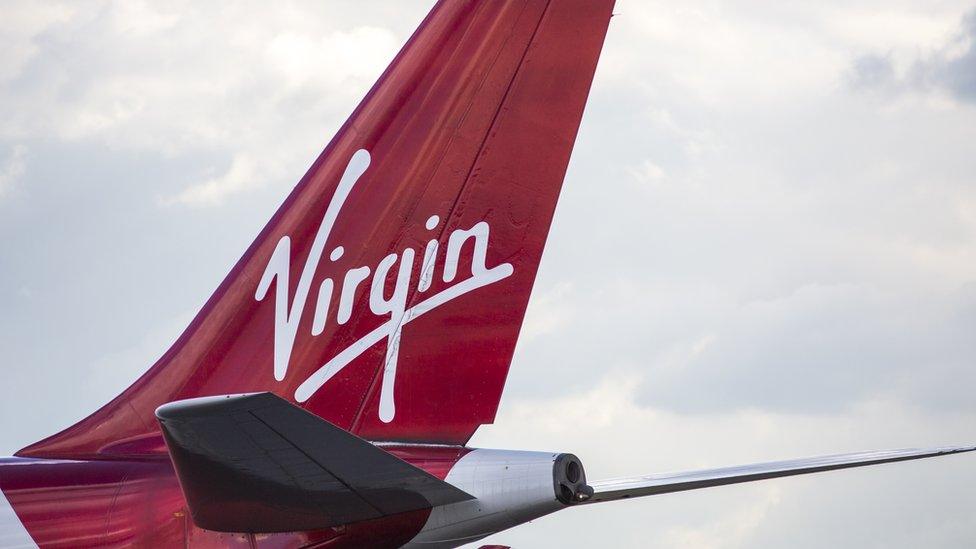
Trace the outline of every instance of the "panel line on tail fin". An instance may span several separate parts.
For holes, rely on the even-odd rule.
[[[549,8],[552,0],[546,0],[546,4],[539,15],[531,34],[526,42],[500,100],[495,109],[468,168],[463,181],[443,221],[437,241],[442,241],[471,180],[472,174],[496,124],[499,114],[503,109],[513,85]],[[385,424],[393,420],[393,414],[389,412],[389,407],[393,405],[395,386],[386,387],[391,360],[393,364],[392,374],[395,375],[397,357],[388,353],[385,359],[375,370],[369,388],[364,392],[360,406],[353,420],[352,430],[356,431],[360,426],[364,415],[378,384],[380,385],[380,418]],[[504,52],[504,45],[510,41],[506,39],[496,54],[478,86],[480,92]],[[529,2],[525,2],[508,36],[511,37],[529,7]],[[475,92],[470,99],[458,127],[463,123],[479,95]],[[436,163],[438,167],[451,148],[457,135],[456,131]],[[421,309],[413,318],[408,315],[403,316],[402,325],[426,312]],[[417,288],[412,290],[407,303],[415,299],[419,289],[419,282]],[[431,298],[414,306],[422,308],[423,303],[431,302]],[[429,267],[433,276],[433,266],[437,264],[435,255],[433,264]],[[422,278],[426,266],[422,266],[419,274]],[[445,262],[445,281],[447,281],[447,263]],[[437,172],[436,167],[427,184]],[[384,416],[384,405],[388,415]],[[511,272],[498,279],[509,276]],[[396,330],[400,333],[401,325]]]

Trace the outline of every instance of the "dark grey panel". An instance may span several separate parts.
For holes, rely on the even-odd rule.
[[[278,532],[317,529],[472,499],[468,494],[407,463],[368,442],[269,393],[212,397],[175,402],[162,406],[156,411],[195,524],[211,530],[231,532]]]

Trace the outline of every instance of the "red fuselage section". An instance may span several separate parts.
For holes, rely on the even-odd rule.
[[[140,457],[78,461],[19,458],[0,459],[0,487],[20,521],[39,547],[141,546],[146,547],[255,547],[282,548],[319,547],[397,547],[406,543],[420,531],[429,516],[429,509],[317,531],[274,534],[220,533],[205,530],[194,526],[168,455],[158,454]],[[400,446],[388,451],[442,479],[467,449],[458,447],[418,447]]]

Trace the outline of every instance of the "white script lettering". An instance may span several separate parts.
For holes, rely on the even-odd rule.
[[[395,415],[394,388],[402,328],[411,321],[457,297],[510,276],[515,269],[507,262],[488,269],[486,262],[490,230],[488,223],[482,220],[468,229],[456,229],[449,236],[442,278],[444,282],[453,282],[457,275],[461,249],[468,240],[474,240],[470,276],[407,308],[407,299],[413,278],[413,265],[416,252],[411,248],[385,256],[376,267],[362,266],[347,270],[343,277],[326,277],[319,285],[311,331],[312,336],[322,335],[328,323],[329,310],[338,280],[342,280],[335,321],[337,325],[344,325],[352,316],[357,289],[373,275],[369,287],[369,308],[373,315],[390,317],[382,325],[355,341],[311,374],[296,390],[295,399],[303,403],[353,360],[381,340],[386,339],[386,351],[380,395],[379,416],[383,422],[391,422]],[[303,268],[293,300],[288,303],[291,242],[288,235],[282,236],[273,252],[255,292],[255,299],[262,302],[268,294],[275,281],[274,378],[281,382],[286,376],[301,318],[310,293],[312,281],[340,212],[352,189],[370,164],[370,153],[361,148],[351,158],[328,206]],[[416,286],[417,292],[426,292],[431,286],[438,248],[438,238],[433,238],[426,245]],[[387,300],[386,279],[398,261],[392,292]],[[432,214],[424,225],[431,232],[439,225],[440,217]],[[328,256],[333,263],[342,257],[345,248],[337,245]]]

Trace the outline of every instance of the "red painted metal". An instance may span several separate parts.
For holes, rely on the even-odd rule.
[[[183,496],[167,456],[134,460],[109,459],[76,461],[23,458],[0,459],[0,487],[37,544],[43,548],[114,546],[178,547],[185,545],[196,547],[250,547],[251,535],[212,532],[196,527],[190,519]],[[430,510],[425,510],[318,531],[277,534],[254,534],[253,539],[256,546],[272,548],[322,547],[398,547],[416,535],[427,519]],[[470,450],[461,447],[413,446],[394,446],[386,450],[442,479],[459,459]]]
[[[390,253],[398,262],[381,284],[383,300],[394,291],[400,261],[413,249],[405,305],[410,308],[489,269],[510,264],[510,275],[459,295],[403,325],[398,352],[388,350],[386,338],[369,346],[299,406],[373,441],[441,443],[454,446],[386,446],[389,450],[443,478],[464,451],[461,447],[481,424],[493,421],[611,12],[613,0],[441,0],[174,345],[132,386],[92,415],[64,431],[19,451],[20,458],[0,463],[0,487],[35,540],[43,547],[81,547],[98,545],[324,547],[397,545],[409,539],[425,524],[425,511],[318,532],[260,536],[218,534],[197,529],[189,518],[154,416],[157,406],[182,398],[268,390],[296,402],[296,389],[315,371],[393,316],[373,313],[369,278],[355,295],[349,321],[338,323],[339,291],[347,271],[368,265],[373,272]],[[277,284],[287,284],[287,312],[295,312],[301,277],[311,256],[311,290],[299,315],[286,375],[278,382],[275,374]],[[328,237],[325,253],[316,264],[312,246],[348,163],[358,149],[369,150],[371,163],[348,196]],[[451,236],[485,222],[490,228],[482,266],[472,243],[461,245],[455,279],[445,275]],[[395,416],[380,418],[388,357],[399,357],[394,390]],[[262,298],[258,289],[284,236],[290,261]],[[336,283],[324,329],[318,336],[312,326],[324,280]],[[421,288],[419,281],[425,250],[433,240],[438,246],[430,288]],[[334,260],[326,258],[340,244],[345,252]]]
[[[350,321],[335,324],[337,299],[333,299],[325,334],[311,335],[316,293],[310,296],[299,323],[287,377],[278,383],[273,376],[275,298],[256,301],[255,290],[280,238],[291,237],[290,298],[343,169],[356,149],[368,148],[374,160],[349,197],[330,236],[328,249],[341,244],[346,252],[335,264],[323,257],[310,286],[317,289],[324,278],[340,279],[349,268],[377,265],[384,256],[410,248],[416,250],[414,279],[429,235],[440,237],[439,265],[443,265],[450,232],[486,221],[491,229],[486,257],[488,268],[509,262],[515,269],[510,277],[462,296],[417,319],[403,329],[396,383],[396,418],[385,424],[376,413],[387,345],[373,345],[302,405],[307,409],[368,439],[464,444],[479,425],[493,420],[610,14],[610,2],[583,0],[514,0],[503,2],[445,2],[438,4],[174,346],[135,384],[93,415],[65,431],[22,450],[18,455],[40,457],[92,457],[158,431],[152,412],[162,403],[197,396],[268,390],[290,399],[309,374],[388,318],[370,312],[368,291],[359,291]],[[451,286],[437,269],[428,293],[411,292],[410,304]],[[471,245],[462,249],[458,279],[470,276]],[[434,232],[425,229],[425,221],[434,214],[442,219]]]

